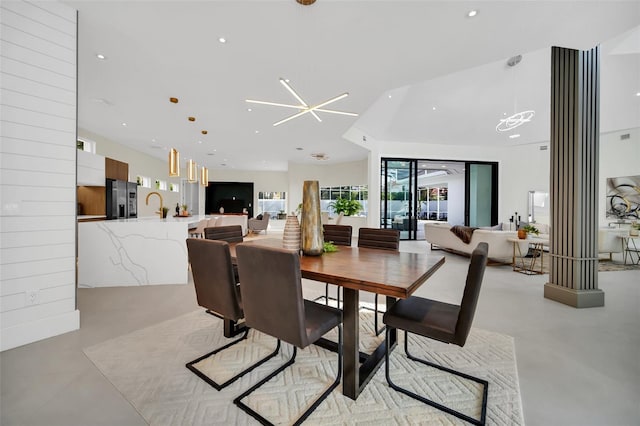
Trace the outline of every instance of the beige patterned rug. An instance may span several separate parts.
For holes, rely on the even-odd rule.
[[[185,368],[186,363],[228,342],[222,335],[222,321],[199,310],[85,349],[84,353],[151,425],[240,425],[257,423],[232,403],[233,398],[284,363],[290,354],[291,348],[285,344],[284,353],[270,360],[246,376],[219,392]],[[414,354],[489,380],[487,424],[508,425],[524,425],[518,382],[513,337],[479,329],[473,329],[463,349],[410,335],[410,350]],[[340,385],[304,423],[329,425],[382,424],[464,424],[460,420],[391,390],[385,382],[383,365],[356,401],[343,397]],[[314,399],[334,380],[337,363],[336,354],[313,345],[299,352],[295,364],[244,401],[275,423],[288,424],[301,413],[306,403]],[[475,383],[408,361],[405,357],[400,334],[400,343],[391,357],[392,376],[397,383],[428,395],[433,399],[442,399],[457,409],[473,416],[479,415],[481,397]],[[251,330],[248,339],[216,357],[202,361],[197,367],[219,382],[247,364],[275,348],[275,339]],[[372,312],[361,310],[361,349],[377,345],[377,338],[372,337]]]

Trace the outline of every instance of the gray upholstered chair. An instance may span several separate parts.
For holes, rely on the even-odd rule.
[[[323,237],[325,242],[331,242],[338,246],[352,246],[352,226],[348,225],[341,225],[323,224]],[[328,291],[329,287],[328,283],[325,284],[325,301],[328,306],[330,300]],[[337,291],[337,295],[336,299],[338,308],[340,305],[340,289],[338,286]]]
[[[313,343],[334,328],[338,327],[339,340],[338,347],[338,369],[336,379],[322,395],[296,420],[295,425],[305,420],[340,382],[342,371],[342,314],[340,310],[303,299],[301,280],[300,258],[298,253],[294,251],[255,245],[239,244],[236,248],[237,261],[242,279],[241,292],[247,326],[277,338],[279,348],[281,340],[293,345],[293,352],[289,361],[233,400],[237,406],[263,424],[269,424],[268,420],[240,401],[295,362],[297,348],[304,348]]]
[[[472,253],[462,300],[460,306],[438,301],[417,297],[400,300],[386,310],[383,320],[387,327],[386,338],[386,364],[385,369],[387,381],[390,387],[404,394],[455,416],[476,425],[485,425],[488,388],[488,381],[412,356],[408,350],[408,332],[440,341],[457,345],[463,347],[470,331],[477,304],[488,255],[488,243],[481,242]],[[405,351],[408,358],[421,363],[479,383],[483,386],[482,410],[479,420],[457,411],[400,387],[393,383],[390,376],[389,359],[389,334],[391,328],[405,330]]]
[[[218,317],[232,321],[234,327],[244,316],[241,298],[234,276],[228,242],[194,238],[190,238],[186,240],[198,305],[207,309],[207,312],[211,313]],[[244,333],[240,338],[187,363],[186,367],[195,374],[216,389],[221,390],[277,354],[277,350],[223,383],[218,383],[201,372],[195,366],[198,362],[234,345],[247,338],[248,328],[241,326],[236,329],[235,334]]]
[[[247,224],[249,231],[254,233],[258,233],[263,230],[267,233],[267,231],[270,215],[269,213],[263,213],[262,219],[254,218],[249,219]]]
[[[363,228],[362,228],[359,229],[358,243],[358,247],[362,247],[369,248],[399,251],[400,231],[396,229]],[[374,301],[374,330],[377,337],[384,329],[384,327],[378,329],[378,294],[375,294]]]

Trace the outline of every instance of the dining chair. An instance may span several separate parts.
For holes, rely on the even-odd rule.
[[[385,374],[389,386],[395,390],[452,415],[476,425],[485,425],[488,388],[488,381],[415,357],[408,352],[408,332],[439,341],[457,345],[461,347],[465,345],[473,321],[488,256],[488,244],[481,241],[472,253],[462,300],[460,306],[414,296],[400,300],[388,308],[383,318],[387,328],[386,335]],[[394,384],[391,379],[389,363],[390,341],[390,329],[399,329],[405,332],[404,346],[407,357],[412,360],[482,384],[483,391],[481,415],[479,420]]]
[[[241,297],[233,273],[231,257],[228,243],[223,241],[217,241],[195,238],[188,238],[186,242],[191,265],[195,291],[198,305],[205,308],[219,318],[225,318],[232,322],[232,335],[243,334],[240,338],[210,352],[186,364],[185,367],[216,389],[220,390],[226,387],[268,360],[277,355],[277,350],[259,361],[248,367],[223,383],[218,383],[197,369],[195,364],[236,344],[247,338],[249,329],[243,324],[237,325],[244,315]]]
[[[236,246],[236,255],[242,281],[241,292],[246,324],[250,327],[276,338],[279,349],[281,340],[293,345],[292,357],[283,365],[233,400],[237,406],[263,424],[271,423],[256,411],[244,404],[242,400],[295,362],[297,347],[302,349],[313,343],[334,328],[338,327],[338,363],[336,379],[293,424],[301,424],[339,384],[342,373],[342,346],[343,340],[341,311],[335,308],[304,299],[302,294],[300,259],[298,252],[284,249],[246,244]]]
[[[204,230],[207,226],[208,222],[208,219],[202,219],[204,220],[200,220],[197,224],[196,227],[188,230],[189,234],[190,237],[203,238],[203,234]]]
[[[352,246],[352,226],[348,225],[341,225],[323,224],[323,234],[324,242],[331,242],[337,246]],[[327,306],[330,300],[329,295],[329,283],[326,283],[325,288],[325,299]],[[336,297],[337,307],[340,307],[340,288],[337,286],[337,293]]]
[[[360,228],[358,238],[358,247],[362,247],[369,248],[399,251],[400,233],[398,229],[361,228]],[[378,311],[378,294],[376,293],[374,297],[374,330],[376,337],[384,331],[384,327],[378,328]]]
[[[204,238],[212,240],[221,240],[226,241],[230,243],[237,242],[243,242],[243,234],[241,225],[228,225],[224,226],[206,227],[204,230]]]

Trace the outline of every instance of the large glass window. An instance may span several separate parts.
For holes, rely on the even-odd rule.
[[[332,202],[338,199],[357,200],[361,204],[363,208],[356,216],[367,216],[368,210],[368,189],[367,185],[355,185],[351,186],[320,187],[320,195],[321,211],[327,211],[332,216],[337,215],[331,205]]]
[[[272,218],[286,218],[286,192],[258,192],[258,213],[269,213]]]

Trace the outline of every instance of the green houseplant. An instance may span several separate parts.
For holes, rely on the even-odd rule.
[[[345,217],[346,216],[351,216],[356,214],[362,210],[362,205],[359,201],[355,200],[351,200],[343,198],[339,198],[329,203],[329,207],[333,208],[337,214],[343,213]]]

